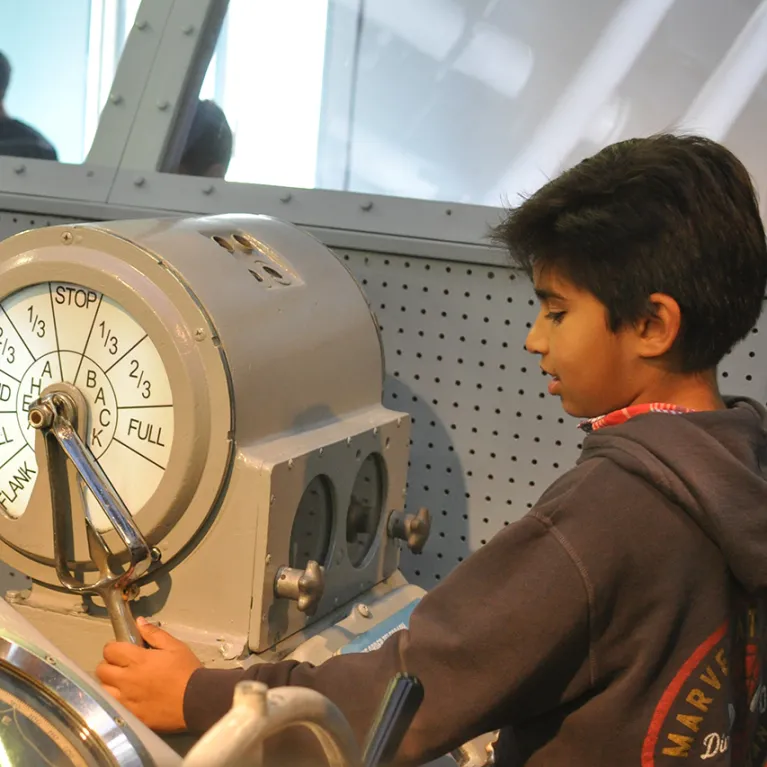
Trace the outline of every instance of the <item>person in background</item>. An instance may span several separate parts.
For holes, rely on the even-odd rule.
[[[184,151],[177,171],[179,174],[203,177],[224,178],[230,162],[233,148],[233,134],[224,113],[218,105],[209,100],[199,100]]]
[[[50,142],[32,127],[19,120],[11,118],[6,111],[4,103],[11,79],[12,69],[8,58],[0,51],[0,155],[41,159],[57,161],[58,157],[56,150]]]

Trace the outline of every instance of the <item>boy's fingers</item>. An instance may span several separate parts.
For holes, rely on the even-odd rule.
[[[95,672],[97,677],[102,684],[117,688],[125,677],[126,673],[125,669],[118,666],[112,665],[106,662],[101,662],[96,668]]]
[[[119,689],[110,685],[102,684],[101,686],[103,690],[119,702],[121,699],[121,693]]]
[[[125,642],[109,642],[104,646],[103,653],[104,659],[110,664],[121,667],[126,667],[139,661],[144,650],[132,644]]]
[[[175,648],[182,643],[167,632],[141,618],[137,619],[137,625],[142,636],[149,646],[155,649],[166,650]]]

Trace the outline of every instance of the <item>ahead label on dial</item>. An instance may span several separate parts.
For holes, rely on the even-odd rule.
[[[167,373],[155,345],[144,330],[124,309],[103,294],[83,286],[64,283],[43,283],[25,289],[0,302],[0,511],[15,519],[24,513],[38,474],[35,430],[28,425],[29,405],[57,383],[64,382],[77,386],[88,404],[86,442],[131,513],[137,514],[156,490],[164,474],[171,451],[174,428],[173,400]],[[112,528],[93,495],[85,490],[87,512],[101,532]]]

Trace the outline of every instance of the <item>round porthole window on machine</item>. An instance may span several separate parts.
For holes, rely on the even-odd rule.
[[[330,481],[325,475],[318,475],[309,483],[299,503],[291,531],[289,560],[291,568],[305,569],[309,561],[316,561],[319,565],[324,566],[328,554],[333,520],[333,499]]]
[[[378,530],[384,502],[384,465],[380,456],[373,452],[362,463],[354,484],[346,522],[346,539],[349,558],[353,566],[360,567],[374,544]]]

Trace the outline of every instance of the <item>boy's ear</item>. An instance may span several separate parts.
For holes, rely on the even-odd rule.
[[[664,355],[670,350],[677,338],[681,325],[681,310],[676,300],[666,294],[654,293],[649,298],[650,313],[635,323],[635,330],[639,356],[646,358],[656,358]]]

